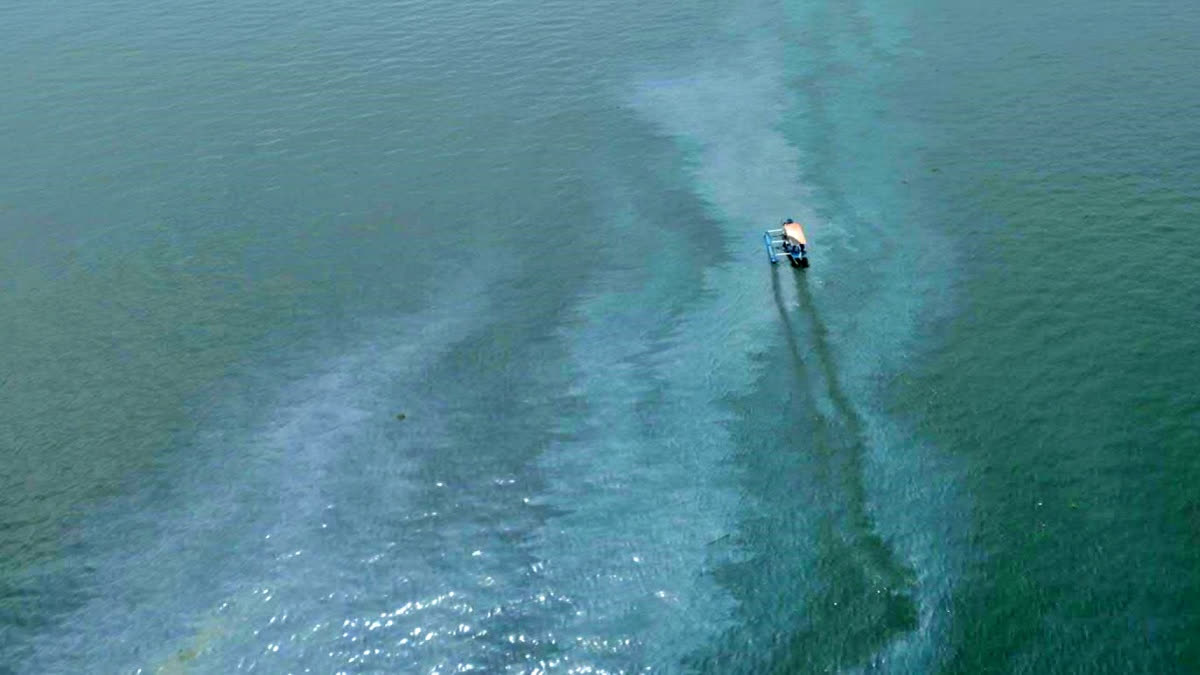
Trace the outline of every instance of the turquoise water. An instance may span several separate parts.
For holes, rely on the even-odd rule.
[[[1196,62],[1200,10],[1185,2],[1057,3],[754,1],[738,4],[357,2],[309,6],[278,0],[98,4],[69,0],[0,11],[0,274],[0,672],[828,672],[1188,672],[1200,668],[1199,319],[1200,103]],[[765,264],[760,230],[787,215],[806,222],[814,266],[803,272]]]

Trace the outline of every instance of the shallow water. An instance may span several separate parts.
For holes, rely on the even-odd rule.
[[[1,121],[0,290],[0,671],[767,672],[1174,672],[1200,667],[1197,340],[1197,103],[1191,43],[1200,13],[1183,2],[996,7],[976,3],[748,2],[737,6],[418,1],[301,7],[286,1],[94,4],[79,0],[0,10]],[[804,221],[814,248],[808,271],[765,265],[759,234],[784,215]]]

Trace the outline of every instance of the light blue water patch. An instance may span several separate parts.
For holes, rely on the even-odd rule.
[[[415,590],[405,602],[376,590],[374,559],[397,545],[379,534],[393,520],[404,522],[423,517],[408,501],[421,448],[445,434],[442,402],[426,393],[425,370],[466,332],[481,305],[478,285],[452,296],[456,303],[379,325],[356,347],[330,359],[316,354],[292,355],[294,382],[275,394],[250,430],[213,428],[149,478],[156,482],[138,487],[130,498],[117,499],[83,522],[79,546],[86,551],[86,570],[74,570],[86,582],[84,606],[62,619],[59,630],[36,637],[29,670],[67,672],[87,669],[87,664],[106,663],[121,671],[176,669],[203,655],[205,667],[219,669],[343,667],[355,662],[361,632],[370,632],[371,619],[362,624],[362,602],[383,612],[442,603]],[[420,578],[420,564],[401,566],[406,578]],[[354,500],[363,494],[374,500],[364,508]],[[392,432],[397,423],[405,426],[400,441]],[[407,391],[400,404],[390,397]],[[237,419],[232,411],[215,419]],[[44,571],[51,583],[58,572]],[[375,600],[394,598],[386,607]]]
[[[955,272],[950,248],[925,224],[907,221],[902,178],[921,146],[904,149],[890,129],[879,71],[888,67],[878,61],[903,41],[893,24],[886,39],[873,35],[871,19],[851,9],[816,5],[794,10],[790,22],[774,27],[769,8],[748,9],[727,22],[737,40],[669,76],[648,77],[638,86],[633,107],[695,154],[694,186],[728,225],[731,241],[791,216],[805,223],[814,264],[795,285],[788,269],[782,295],[759,284],[748,296],[781,298],[788,331],[798,331],[798,361],[768,359],[776,367],[794,367],[822,417],[846,426],[856,438],[845,452],[864,453],[838,481],[867,486],[866,497],[832,493],[835,500],[847,500],[849,513],[860,508],[908,566],[915,569],[920,610],[917,630],[871,658],[872,662],[927,669],[940,659],[935,646],[949,625],[944,612],[952,589],[965,530],[954,514],[964,512],[951,461],[918,442],[879,412],[880,386],[906,365],[916,327],[946,314],[943,288]],[[823,591],[818,581],[803,582],[812,561],[794,560],[797,601]],[[720,279],[717,286],[727,292],[749,284],[744,273]],[[841,525],[852,542],[859,527],[853,517]],[[950,523],[935,537],[926,536],[928,522]],[[928,485],[912,490],[910,481],[919,479]]]
[[[904,670],[931,670],[946,657],[940,646],[952,625],[947,606],[966,563],[968,502],[960,487],[964,470],[950,456],[921,442],[905,429],[906,424],[882,413],[886,384],[910,367],[909,360],[922,354],[915,338],[949,315],[953,307],[952,283],[962,273],[953,247],[920,210],[914,209],[908,180],[926,168],[920,160],[932,134],[915,121],[892,113],[891,66],[897,54],[906,49],[905,9],[827,5],[792,19],[794,29],[807,28],[812,43],[788,54],[800,66],[792,72],[819,86],[800,89],[788,135],[817,148],[805,173],[818,186],[813,195],[823,216],[839,221],[853,235],[833,243],[840,277],[814,290],[807,308],[823,334],[836,367],[825,383],[842,391],[845,407],[837,413],[855,420],[864,450],[862,479],[866,488],[866,508],[878,532],[915,572],[919,603],[919,625],[876,656],[875,662]]]
[[[560,513],[537,531],[534,549],[547,562],[546,579],[577,593],[575,617],[564,632],[577,635],[583,649],[567,663],[614,673],[642,665],[656,670],[676,668],[688,654],[729,629],[733,602],[716,582],[712,571],[740,554],[729,540],[743,505],[732,476],[734,447],[725,427],[731,417],[722,400],[751,384],[746,355],[762,313],[716,286],[737,268],[709,269],[701,288],[688,287],[687,258],[672,252],[676,231],[626,212],[617,214],[622,245],[613,255],[652,258],[656,263],[600,276],[575,310],[576,318],[560,333],[570,358],[561,376],[586,410],[585,419],[571,421],[568,437],[550,446],[538,464],[551,482],[539,501]],[[680,292],[694,297],[684,317],[670,309]]]
[[[856,420],[864,450],[862,479],[866,487],[866,507],[878,532],[916,573],[920,622],[912,633],[901,635],[875,661],[902,670],[931,670],[947,656],[940,646],[953,625],[947,608],[966,563],[969,501],[960,489],[964,469],[951,456],[922,442],[904,428],[908,425],[883,413],[887,382],[906,371],[923,350],[915,340],[952,313],[955,300],[950,290],[962,273],[954,247],[923,211],[915,208],[909,185],[915,173],[929,170],[921,160],[935,132],[894,111],[894,61],[908,49],[907,8],[862,5],[820,5],[791,18],[792,30],[808,32],[801,48],[788,51],[790,72],[815,86],[797,90],[799,103],[787,127],[790,136],[815,149],[804,175],[821,188],[813,191],[822,216],[839,221],[853,236],[833,242],[840,276],[812,294],[809,310],[827,337],[831,357],[837,365],[828,385],[844,391],[847,408],[839,412]]]

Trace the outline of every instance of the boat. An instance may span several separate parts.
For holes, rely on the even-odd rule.
[[[779,228],[766,230],[763,235],[764,244],[766,248],[770,262],[775,265],[782,258],[786,257],[793,267],[804,268],[809,267],[807,252],[808,243],[802,226],[798,223],[789,218],[782,222]]]

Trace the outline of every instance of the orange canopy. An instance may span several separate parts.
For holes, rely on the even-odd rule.
[[[786,223],[783,226],[785,236],[789,239],[798,244],[807,245],[806,238],[804,233],[799,223]]]

